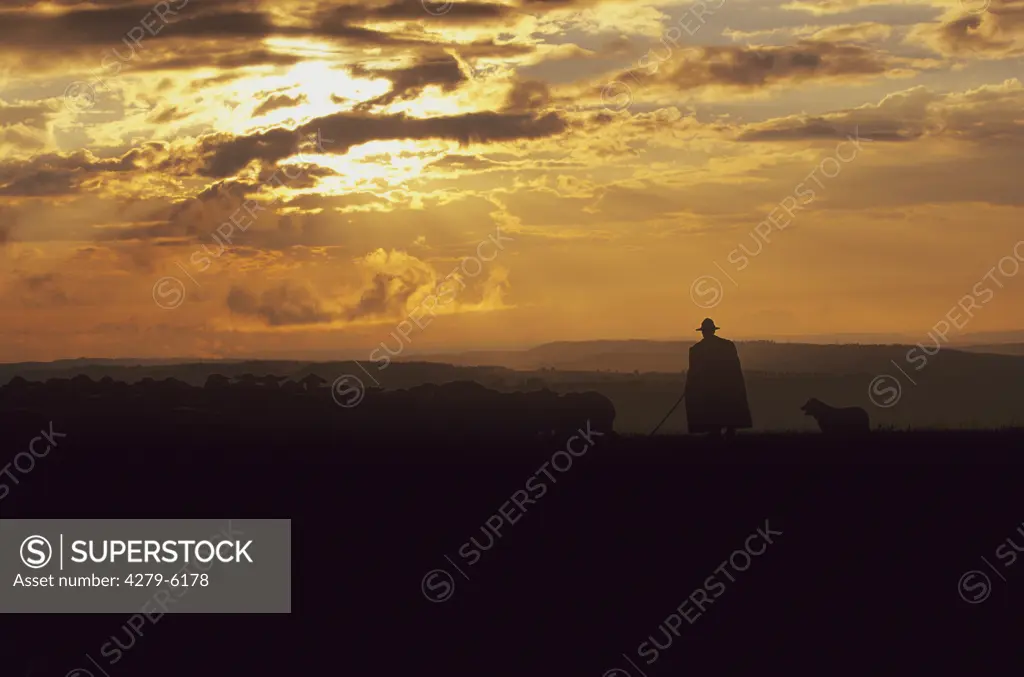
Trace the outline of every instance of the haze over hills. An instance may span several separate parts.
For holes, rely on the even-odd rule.
[[[133,357],[101,358],[78,357],[47,362],[0,362],[0,380],[12,370],[62,370],[101,366],[147,366],[189,364],[234,364],[246,362],[298,362],[381,361],[392,352],[391,360],[405,362],[427,362],[465,366],[503,366],[510,369],[527,370],[550,368],[576,370],[675,372],[685,368],[686,352],[696,339],[686,337],[666,340],[645,339],[560,341],[525,347],[470,349],[439,352],[419,350],[409,344],[400,345],[393,339],[369,349],[272,351],[237,355],[231,358],[186,356],[171,358]],[[782,336],[752,339],[736,338],[742,357],[755,360],[748,368],[777,371],[789,368],[803,371],[803,360],[794,360],[792,350],[802,350],[826,360],[825,371],[829,359],[837,359],[837,366],[857,361],[853,355],[870,356],[872,348],[902,346],[905,352],[920,344],[934,351],[935,340],[929,336],[865,333],[861,334],[827,334],[800,336]],[[1024,330],[997,332],[982,332],[950,337],[942,346],[968,352],[1024,356]]]
[[[1020,343],[1000,344],[976,345],[965,346],[957,349],[968,352],[997,354],[1024,356],[1024,342]]]
[[[299,370],[303,376],[317,365],[322,365],[328,373],[337,365],[358,361],[374,373],[394,368],[393,364],[431,365],[435,371],[446,366],[468,368],[484,367],[515,371],[539,371],[676,374],[688,368],[688,351],[695,341],[599,340],[572,342],[553,342],[522,350],[484,350],[444,353],[414,353],[401,351],[389,358],[387,351],[361,352],[323,360],[289,359],[200,359],[190,358],[158,359],[136,358],[101,359],[79,358],[54,361],[0,364],[0,385],[17,375],[30,379],[66,378],[83,373],[93,378],[111,377],[130,381],[145,378],[175,378],[200,384],[211,373],[234,375],[250,372],[292,377]],[[939,346],[929,339],[920,344],[821,344],[761,340],[735,342],[745,371],[790,374],[849,374],[875,372],[896,361],[909,371],[923,368],[931,357],[939,352],[948,355],[943,362],[965,369],[983,369],[1016,366],[1024,352],[1024,343],[1006,344]]]
[[[917,333],[841,333],[798,335],[773,335],[769,334],[755,337],[737,336],[737,340],[769,340],[777,342],[823,344],[907,344],[911,345],[930,340],[928,331]],[[972,332],[960,334],[952,330],[948,336],[948,344],[954,346],[989,345],[998,345],[1024,343],[1024,330],[1010,330],[1008,331]]]
[[[688,368],[688,349],[695,341],[635,341],[618,341],[555,342],[520,351],[473,351],[450,354],[421,354],[408,357],[408,361],[445,363],[460,366],[498,366],[516,370],[532,370],[553,369],[565,371],[644,372],[676,373]],[[763,341],[736,341],[743,368],[749,371],[787,373],[819,373],[846,374],[876,371],[893,360],[914,360],[913,364],[920,364],[921,357],[937,351],[935,343],[926,339],[922,344],[827,344]],[[1012,356],[1021,355],[1021,344],[981,346],[970,346],[953,348],[941,347],[941,351],[959,355],[950,359],[962,364],[965,359],[974,364],[992,364],[1000,361],[978,355],[967,359],[965,352]],[[403,356],[397,355],[395,361],[403,361]]]

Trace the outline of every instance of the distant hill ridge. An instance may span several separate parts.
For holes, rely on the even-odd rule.
[[[548,369],[571,371],[653,372],[674,373],[688,369],[688,351],[695,341],[664,341],[628,340],[619,341],[552,342],[522,351],[471,351],[453,354],[416,355],[409,360],[444,363],[464,367],[490,366],[529,371]],[[872,373],[889,368],[893,359],[909,372],[913,367],[909,360],[920,366],[922,357],[930,359],[928,353],[917,345],[844,344],[840,345],[762,341],[736,341],[744,370],[795,374],[814,373],[839,374]],[[1024,351],[1017,353],[1018,346],[1011,344],[1004,355],[977,349],[942,347],[947,365],[958,366],[1020,365]],[[937,347],[926,340],[922,347],[934,353]],[[990,346],[993,351],[1000,346]]]
[[[382,369],[383,364],[359,359],[360,367],[351,360],[328,361],[235,359],[225,360],[177,359],[94,359],[82,358],[45,363],[0,364],[0,385],[17,375],[29,379],[66,378],[83,373],[97,380],[105,376],[132,383],[143,378],[176,378],[200,386],[213,372],[233,376],[249,373],[301,378],[315,372],[330,380],[348,372],[370,381],[378,373],[382,380],[400,379],[399,387],[424,381],[469,379],[483,382],[517,378],[514,372],[552,370],[571,372],[656,373],[677,374],[688,369],[688,351],[695,341],[597,340],[575,342],[565,341],[548,343],[524,350],[487,350],[440,354],[395,355],[394,363]],[[839,345],[762,341],[736,341],[745,371],[792,374],[872,374],[893,370],[893,361],[909,373],[935,359],[916,345],[843,344]],[[988,346],[942,347],[944,369],[969,372],[1024,368],[1024,344],[1001,344]],[[935,354],[935,345],[926,342],[923,347]]]

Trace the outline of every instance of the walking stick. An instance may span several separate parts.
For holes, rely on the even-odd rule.
[[[683,400],[685,397],[685,392],[684,392],[662,420],[649,434],[649,436],[653,436],[660,428]]]

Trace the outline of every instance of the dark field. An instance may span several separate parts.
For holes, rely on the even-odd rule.
[[[818,434],[749,434],[723,445],[683,436],[649,438],[590,434],[593,446],[556,456],[565,439],[512,439],[500,429],[425,435],[395,419],[373,435],[347,436],[331,417],[290,419],[244,408],[213,421],[97,409],[5,418],[4,465],[52,421],[58,445],[15,483],[0,502],[0,517],[281,517],[294,520],[293,613],[286,617],[167,615],[140,628],[131,648],[114,664],[99,656],[100,645],[131,634],[124,616],[24,616],[4,623],[3,674],[64,677],[76,667],[102,674],[82,657],[96,658],[109,676],[174,674],[573,675],[747,674],[764,671],[877,672],[878,660],[916,670],[985,669],[1019,643],[1024,567],[1005,546],[1008,537],[1024,548],[1024,431],[875,432],[867,441],[829,440]],[[977,579],[964,591],[958,582],[971,569],[987,573],[990,598],[968,604],[983,592]],[[722,564],[747,543],[757,552],[743,571]],[[775,534],[770,545],[749,537],[766,528]],[[663,647],[652,659],[652,637]]]

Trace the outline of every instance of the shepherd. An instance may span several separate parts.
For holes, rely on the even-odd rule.
[[[714,334],[719,329],[711,318],[705,318],[699,329],[704,338],[689,349],[689,365],[684,392],[689,432],[693,434],[709,434],[714,438],[720,438],[723,430],[730,439],[738,428],[752,428],[752,422],[743,374],[735,344]]]

